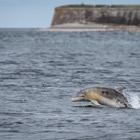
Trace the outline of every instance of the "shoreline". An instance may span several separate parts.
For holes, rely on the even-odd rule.
[[[102,24],[86,24],[72,23],[68,23],[70,24],[66,24],[54,25],[49,28],[43,28],[38,30],[38,31],[42,31],[57,32],[80,32],[84,31],[82,32],[87,31],[138,31],[139,33],[140,29],[140,26],[134,26],[122,25]]]

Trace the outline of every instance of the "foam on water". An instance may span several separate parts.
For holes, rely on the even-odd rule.
[[[129,98],[129,101],[133,108],[138,109],[140,108],[140,97],[135,93],[133,94],[131,94]]]

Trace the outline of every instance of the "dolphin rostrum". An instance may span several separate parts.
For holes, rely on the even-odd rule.
[[[129,103],[125,97],[122,93],[125,88],[124,87],[120,87],[116,89],[103,87],[92,87],[94,88],[89,88],[79,91],[76,96],[75,95],[72,99],[73,103],[75,101],[88,101],[92,102],[94,106],[98,106],[103,105],[114,107],[121,108],[132,108],[131,104],[129,104]]]

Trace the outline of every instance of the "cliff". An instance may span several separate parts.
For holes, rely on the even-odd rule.
[[[71,5],[67,6],[63,6],[55,8],[55,11],[51,26],[66,24],[72,23],[89,24],[95,23],[98,24],[105,24],[124,25],[133,25],[140,26],[140,5],[134,5],[128,6],[130,5],[123,6],[125,5],[119,6],[120,5],[109,6],[99,5],[95,6],[91,5]]]

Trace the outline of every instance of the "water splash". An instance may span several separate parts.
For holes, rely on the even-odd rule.
[[[140,97],[136,94],[131,94],[129,98],[129,101],[133,108],[138,109],[140,108]]]

